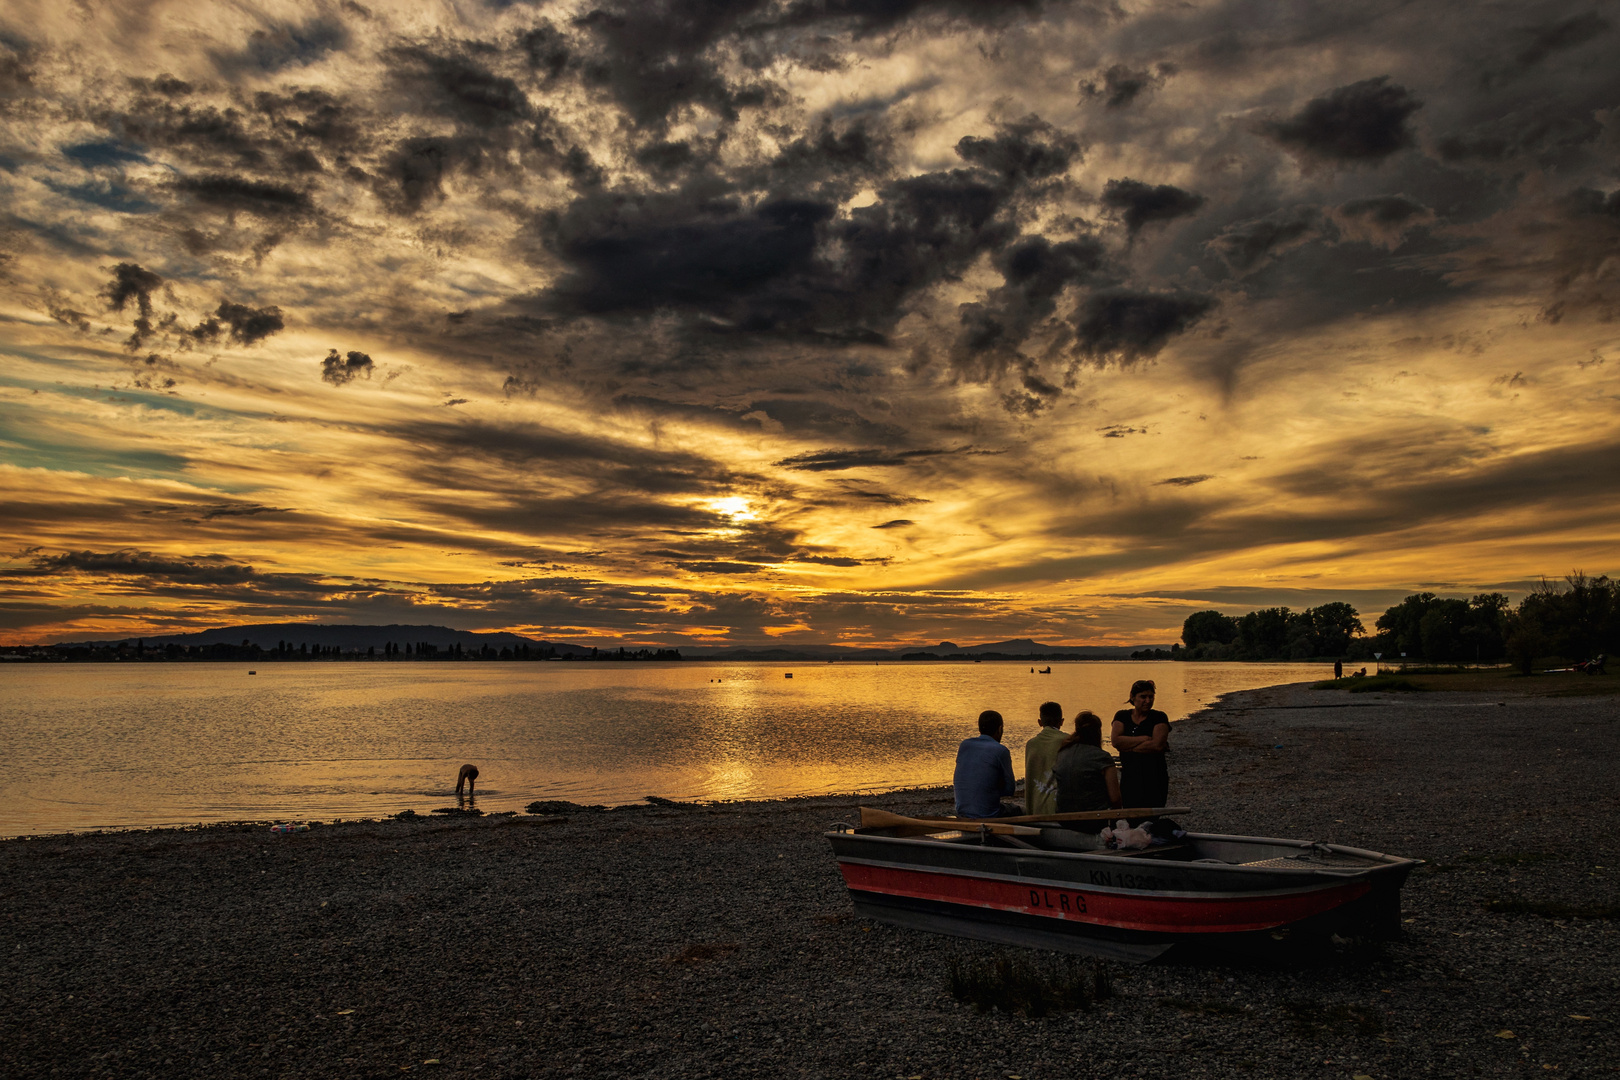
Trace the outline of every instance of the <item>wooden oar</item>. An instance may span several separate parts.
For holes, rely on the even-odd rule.
[[[953,830],[976,832],[983,830],[1002,835],[1038,835],[1041,830],[1029,826],[993,821],[981,821],[965,819],[923,819],[908,817],[870,808],[861,807],[861,827],[866,828],[893,828],[905,835],[916,835]]]
[[[1131,819],[1149,818],[1191,813],[1191,807],[1161,807],[1159,808],[1127,808],[1115,810],[1057,813],[1042,815],[1027,815],[998,818],[993,820],[1016,823],[1021,822],[1050,821],[1051,822],[1100,820],[1112,822],[1122,818]]]
[[[989,827],[990,831],[1026,835],[1040,831],[1024,826],[1028,822],[1113,821],[1122,818],[1144,818],[1189,813],[1191,808],[1127,808],[1119,810],[1076,812],[1046,815],[1027,815],[988,819],[950,818],[923,818],[907,817],[871,808],[861,807],[861,827],[909,827],[919,832],[949,830],[976,831],[982,826]]]

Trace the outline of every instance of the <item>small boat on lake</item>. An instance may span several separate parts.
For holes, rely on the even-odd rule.
[[[1307,841],[1187,832],[1173,842],[1137,850],[1105,848],[1096,836],[1051,824],[1045,828],[997,822],[919,820],[864,809],[862,826],[845,826],[827,833],[858,915],[894,925],[1008,944],[1145,962],[1180,944],[1200,943],[1247,950],[1273,946],[1276,940],[1333,933],[1389,938],[1400,931],[1399,891],[1417,861],[1353,847]]]

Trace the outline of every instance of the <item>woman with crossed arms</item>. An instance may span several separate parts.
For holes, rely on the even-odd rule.
[[[1170,722],[1166,713],[1153,709],[1156,695],[1155,683],[1150,680],[1137,680],[1130,689],[1130,709],[1118,711],[1113,718],[1111,742],[1121,761],[1121,784],[1124,806],[1128,808],[1156,808],[1166,806],[1168,797],[1168,773],[1166,759]]]

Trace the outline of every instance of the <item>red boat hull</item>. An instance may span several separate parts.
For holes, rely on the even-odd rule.
[[[1246,950],[1269,949],[1279,936],[1340,934],[1388,936],[1399,932],[1399,891],[1415,862],[1360,849],[1298,841],[1196,834],[1164,852],[1065,851],[1063,833],[1011,840],[957,835],[957,839],[884,835],[880,830],[845,830],[828,834],[857,914],[895,925],[1004,943],[1140,961],[1150,960],[1178,944],[1199,942]]]
[[[1229,897],[1106,892],[1068,887],[1034,886],[1020,882],[887,867],[845,863],[840,865],[847,885],[854,892],[910,898],[960,907],[993,910],[1122,930],[1178,934],[1209,934],[1269,930],[1305,921],[1363,897],[1371,891],[1370,883],[1356,882],[1320,889],[1274,895],[1246,894]]]

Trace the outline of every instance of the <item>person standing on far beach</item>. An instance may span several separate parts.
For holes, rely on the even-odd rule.
[[[475,784],[480,772],[477,766],[469,763],[462,766],[459,772],[456,787],[456,794],[458,798],[462,796],[464,785],[467,790],[467,794],[469,798],[475,797]]]
[[[1039,732],[1024,745],[1026,763],[1025,792],[1028,814],[1049,814],[1057,812],[1057,789],[1053,774],[1058,750],[1065,740],[1062,733],[1063,715],[1061,704],[1049,701],[1039,706]]]
[[[1121,785],[1124,805],[1129,808],[1164,807],[1168,798],[1168,775],[1166,757],[1170,722],[1166,713],[1153,709],[1157,688],[1152,680],[1138,680],[1131,686],[1130,701],[1132,708],[1118,711],[1113,719],[1111,741],[1121,760]]]

